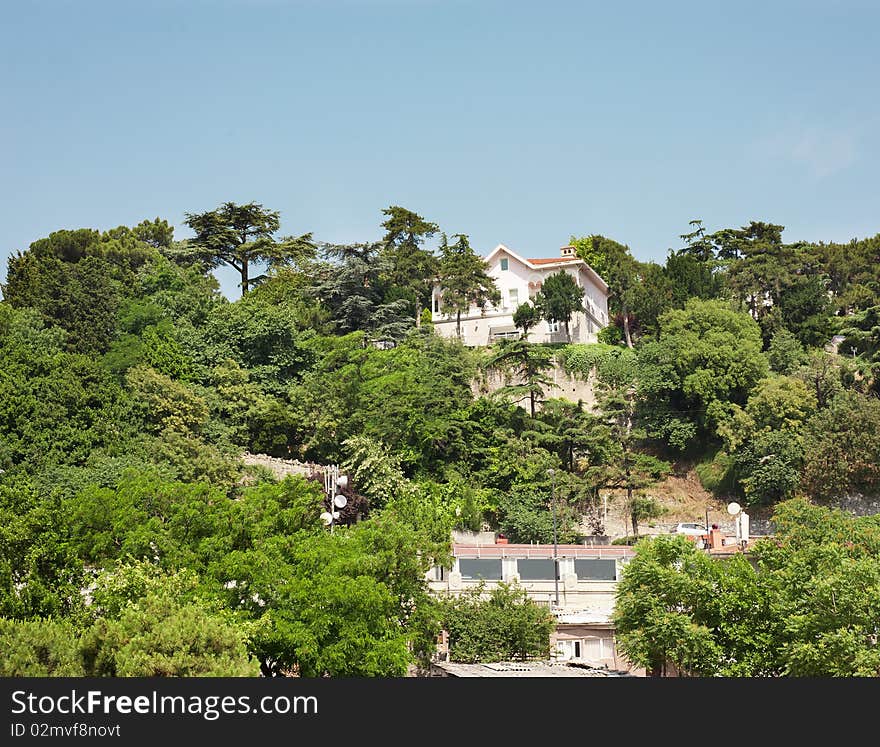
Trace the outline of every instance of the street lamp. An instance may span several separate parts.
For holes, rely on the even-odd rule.
[[[558,556],[557,533],[556,511],[555,490],[555,470],[549,467],[548,473],[551,477],[551,504],[553,523],[554,566],[555,607],[559,609],[559,596],[558,581],[559,575]]]
[[[348,486],[348,477],[345,475],[340,475],[338,465],[333,464],[327,467],[323,472],[324,482],[324,490],[330,500],[330,511],[326,511],[321,514],[321,518],[325,523],[329,525],[331,533],[333,532],[334,521],[340,518],[340,511],[335,510],[344,508],[347,504],[347,500],[345,496],[337,493],[337,488],[344,489]]]

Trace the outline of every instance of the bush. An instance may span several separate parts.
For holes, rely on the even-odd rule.
[[[449,632],[450,661],[470,663],[491,661],[518,660],[547,657],[549,653],[549,636],[555,625],[554,620],[548,609],[531,599],[522,587],[502,583],[491,591],[488,599],[483,599],[484,586],[482,582],[478,587],[466,591],[457,597],[450,597],[441,603],[443,627]]]
[[[0,618],[0,648],[3,652],[0,662],[0,677],[63,677],[70,676],[81,677],[85,674],[79,652],[79,634],[69,621],[56,619],[14,620]]]
[[[723,450],[719,450],[695,466],[695,471],[703,488],[717,496],[725,496],[739,494],[733,469],[734,461],[732,457]]]
[[[598,342],[609,345],[620,345],[623,341],[623,333],[621,329],[615,325],[610,325],[600,330],[597,336]]]
[[[612,545],[619,545],[632,546],[636,544],[642,537],[634,536],[628,536],[626,537],[620,537],[612,540]]]
[[[565,346],[560,355],[561,362],[567,373],[580,376],[586,378],[597,367],[610,357],[616,349],[613,345],[597,343],[598,344],[572,344]]]

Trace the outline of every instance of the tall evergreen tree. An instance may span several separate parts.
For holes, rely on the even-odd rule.
[[[388,217],[381,225],[386,231],[383,241],[383,255],[388,260],[389,268],[386,274],[386,280],[391,294],[399,293],[413,302],[417,327],[420,321],[421,311],[430,301],[432,282],[438,273],[438,261],[432,252],[422,248],[423,243],[439,230],[437,224],[427,221],[416,213],[399,206],[391,206],[381,212]]]
[[[487,368],[505,371],[514,376],[519,382],[504,386],[498,392],[498,396],[509,396],[517,400],[529,397],[530,413],[534,418],[536,410],[536,403],[544,399],[544,390],[552,384],[545,372],[554,365],[552,351],[545,347],[533,345],[524,340],[502,341],[497,352],[487,362]]]
[[[204,261],[212,268],[225,264],[235,269],[239,274],[242,295],[246,295],[251,286],[263,277],[252,278],[249,273],[253,262],[267,262],[270,266],[285,264],[297,259],[314,256],[315,250],[310,233],[278,240],[274,237],[280,227],[280,212],[267,210],[260,204],[253,202],[243,205],[227,202],[215,210],[198,214],[186,213],[186,224],[196,232],[196,236],[187,243],[191,254]]]
[[[439,270],[442,291],[441,302],[441,311],[445,314],[456,314],[456,335],[461,338],[461,315],[467,312],[473,304],[482,310],[489,303],[497,304],[500,300],[500,294],[493,279],[488,275],[489,265],[471,249],[467,235],[461,234],[454,234],[455,243],[450,245],[444,232],[441,240]]]
[[[584,311],[583,300],[583,290],[571,275],[561,270],[546,278],[543,282],[541,290],[536,297],[536,305],[541,311],[543,317],[549,321],[563,322],[565,329],[567,342],[571,343],[570,324],[571,318],[575,312]]]

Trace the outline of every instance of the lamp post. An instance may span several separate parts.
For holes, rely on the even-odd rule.
[[[330,511],[324,512],[321,515],[322,520],[329,525],[331,534],[333,531],[334,521],[339,518],[340,513],[337,509],[344,508],[347,504],[347,500],[345,496],[337,493],[337,488],[343,489],[347,487],[349,478],[345,475],[340,475],[338,465],[333,464],[327,467],[323,472],[324,482],[324,490],[330,500]]]
[[[559,596],[558,581],[559,575],[558,556],[557,533],[556,511],[555,490],[555,469],[551,468],[547,472],[551,477],[551,503],[553,526],[554,566],[554,578],[555,600],[555,605],[558,610],[559,607]]]

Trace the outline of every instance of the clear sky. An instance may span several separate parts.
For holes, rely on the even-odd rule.
[[[786,240],[847,240],[880,232],[880,8],[875,0],[592,2],[483,0],[32,0],[4,4],[0,28],[0,170],[0,279],[5,276],[7,255],[56,229],[85,227],[103,229],[161,216],[187,236],[183,213],[210,210],[224,201],[256,201],[281,212],[283,234],[304,233],[335,243],[379,239],[382,208],[398,203],[438,223],[448,233],[465,233],[483,254],[500,242],[527,256],[554,256],[572,234],[602,233],[629,245],[637,259],[662,261],[696,217],[710,230],[762,220],[784,224]],[[222,273],[223,290],[234,297],[234,278]]]

